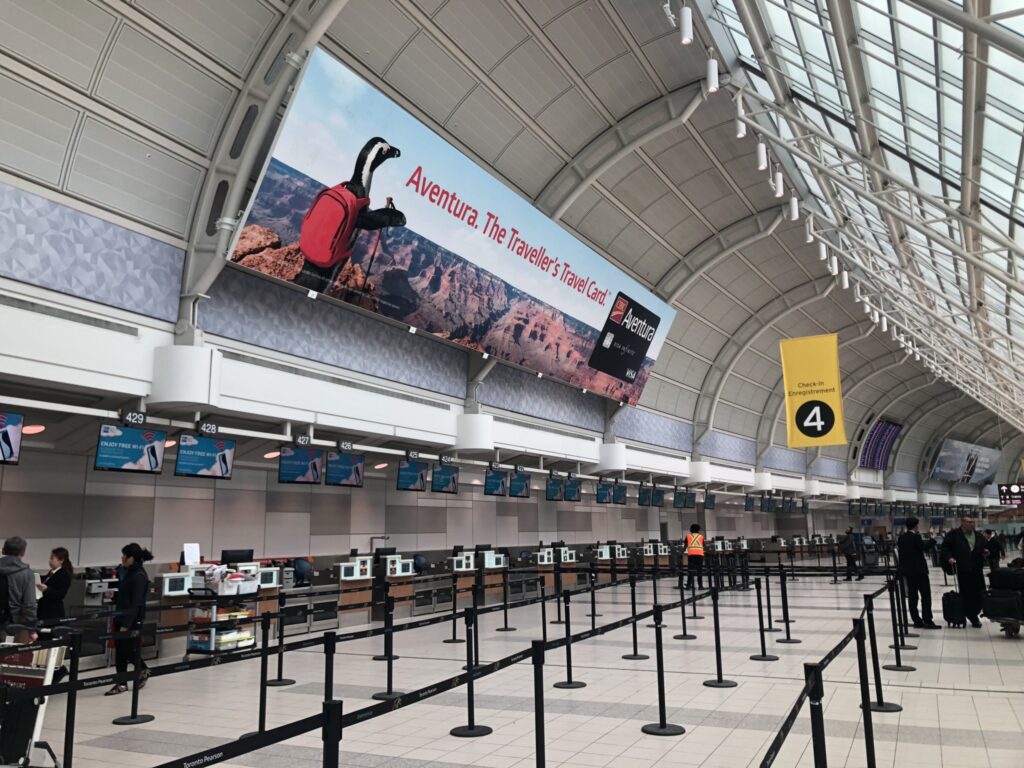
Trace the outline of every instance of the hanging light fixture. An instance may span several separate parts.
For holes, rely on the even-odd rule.
[[[685,1],[681,4],[680,15],[681,45],[690,45],[694,40],[692,10]]]
[[[880,319],[879,312],[875,309],[871,309],[871,318],[873,323],[878,324]]]
[[[736,135],[737,139],[743,139],[746,135],[747,129],[747,125],[742,119],[745,114],[743,103],[741,96],[737,96],[736,101],[737,108],[736,127]]]
[[[784,196],[785,188],[783,174],[780,167],[777,164],[774,176],[775,197],[780,198]]]
[[[847,270],[843,269],[840,274],[840,285],[842,290],[848,290],[850,285],[849,274]]]
[[[791,221],[798,221],[799,217],[799,202],[794,190],[791,194],[789,202],[789,215]]]
[[[819,261],[826,261],[828,258],[828,248],[827,244],[824,240],[820,240],[818,245],[819,255]]]
[[[813,243],[814,239],[813,232],[813,212],[808,214],[807,218],[805,221],[805,242],[808,244]]]
[[[828,260],[828,270],[831,275],[835,276],[839,273],[838,261],[837,257],[835,253],[830,253]]]
[[[887,317],[883,315],[881,318],[881,329],[883,333],[888,332],[888,321]]]
[[[767,147],[763,139],[759,137],[757,145],[757,169],[760,171],[764,171],[768,169],[768,158]]]
[[[707,60],[706,77],[707,91],[709,94],[718,92],[719,86],[719,77],[718,62],[714,55],[714,49],[710,46],[707,50],[708,59]]]

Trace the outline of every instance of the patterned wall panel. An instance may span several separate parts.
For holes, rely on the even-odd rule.
[[[604,432],[604,399],[594,395],[585,395],[571,387],[548,379],[539,379],[533,374],[499,364],[485,380],[480,390],[479,399],[481,403],[506,410],[581,428]]]
[[[894,471],[889,477],[886,482],[887,487],[906,489],[917,489],[917,477],[914,472],[902,471]]]
[[[816,477],[842,480],[846,480],[848,476],[847,463],[844,461],[822,457],[813,462],[811,474]]]
[[[203,303],[200,310],[200,327],[211,333],[322,363],[379,377],[455,397],[466,397],[467,352],[415,335],[325,301],[311,301],[302,294],[264,279],[230,268],[223,271],[211,290],[211,300]]]
[[[627,406],[615,420],[615,433],[618,437],[682,451],[691,451],[693,436],[692,424],[673,419],[648,411]]]
[[[771,446],[765,453],[763,464],[765,468],[804,474],[806,466],[806,455],[804,451],[775,446]]]
[[[717,431],[711,431],[698,448],[704,456],[753,465],[756,460],[756,441]]]
[[[158,319],[172,321],[176,319],[184,258],[182,250],[119,226],[0,182],[0,242],[5,243],[0,261],[0,275],[23,282]]]

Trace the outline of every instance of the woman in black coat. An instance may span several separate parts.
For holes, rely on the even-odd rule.
[[[71,586],[74,571],[68,550],[59,546],[51,551],[49,562],[51,569],[43,579],[39,588],[41,595],[37,602],[37,617],[40,621],[62,619],[66,617],[64,601]]]
[[[121,566],[118,570],[118,589],[114,601],[116,616],[113,622],[113,632],[141,630],[145,615],[146,602],[150,583],[149,578],[143,566],[144,562],[152,560],[154,555],[134,542],[122,547]],[[136,647],[138,642],[136,638],[115,639],[115,665],[117,673],[122,674],[127,672],[129,663],[134,663]],[[149,670],[140,658],[139,664],[141,668],[139,688],[143,687],[149,676]],[[107,696],[119,694],[129,690],[126,684],[118,683],[106,692]]]

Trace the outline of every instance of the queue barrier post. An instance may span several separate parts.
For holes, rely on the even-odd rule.
[[[716,678],[712,680],[707,680],[702,684],[706,687],[719,688],[728,688],[737,687],[737,682],[723,678],[723,670],[721,648],[719,605],[719,589],[712,585],[711,590],[713,613],[714,636],[716,669]]]
[[[561,552],[556,549],[556,560],[554,566],[554,577],[555,581],[554,586],[556,595],[561,595],[563,591],[561,560]],[[560,600],[556,599],[556,619],[550,623],[557,625],[563,624],[561,603]]]
[[[770,574],[770,568],[765,565],[764,572],[764,579],[765,601],[766,613],[768,626],[765,630],[766,633],[773,633],[782,631],[777,627],[773,626],[772,606],[771,601]]]
[[[339,768],[339,754],[342,735],[342,701],[326,700],[323,703],[323,714],[324,724],[322,729],[323,753],[323,768]]]
[[[654,610],[655,647],[658,696],[659,722],[647,724],[641,727],[642,732],[649,735],[664,736],[676,736],[684,734],[685,730],[681,725],[667,723],[665,682],[664,677],[665,672],[664,667],[662,632],[663,606],[655,604]]]
[[[658,591],[658,587],[660,564],[660,554],[658,554],[659,547],[655,546],[654,551],[652,575],[652,591],[654,604],[659,604]]]
[[[70,686],[67,696],[66,704],[62,768],[72,768],[73,762],[74,739],[77,703],[77,688],[82,639],[81,631],[72,630],[69,639],[68,645],[70,660],[68,680]]]
[[[832,584],[839,584],[838,568],[837,553],[835,548],[833,547],[831,554],[832,556],[832,571],[833,573]]]
[[[286,595],[282,592],[278,595],[277,634],[277,674],[276,678],[267,682],[266,685],[272,687],[281,687],[293,685],[296,681],[284,677],[285,617],[285,610],[287,602]]]
[[[690,618],[692,620],[701,620],[706,617],[697,614],[697,600],[695,583],[691,582],[689,586],[691,590],[691,598],[692,612]]]
[[[880,671],[880,663],[878,651],[873,608],[874,596],[870,594],[864,595],[866,620],[871,657],[873,674],[877,700],[871,703],[871,708],[873,712],[893,713],[902,711],[902,706],[898,704],[884,700]]]
[[[260,676],[259,681],[258,716],[258,729],[254,732],[244,734],[244,736],[254,735],[258,733],[263,733],[266,729],[267,691],[269,668],[270,636],[272,613],[264,612],[261,616]]]
[[[114,718],[112,723],[116,725],[134,725],[146,723],[156,719],[153,715],[138,713],[140,684],[144,684],[145,677],[141,651],[143,642],[143,635],[140,627],[135,638],[133,661],[134,667],[134,677],[132,685],[131,706],[130,715]]]
[[[448,644],[456,644],[466,642],[461,638],[457,637],[457,628],[458,574],[455,572],[452,573],[451,596],[452,609],[451,612],[451,637],[441,641]]]
[[[870,689],[870,685],[868,677],[867,658],[865,643],[865,623],[863,619],[857,618],[853,619],[854,637],[856,645],[859,681],[867,768],[876,768]]]
[[[451,728],[450,734],[457,737],[469,738],[484,736],[493,732],[493,728],[475,723],[474,679],[475,679],[478,660],[474,656],[474,627],[476,619],[476,609],[472,607],[466,609],[465,616],[467,655],[467,680],[466,684],[467,694],[467,725]]]
[[[325,691],[324,700],[329,701],[333,700],[334,673],[334,661],[337,645],[337,635],[335,631],[331,630],[324,633],[324,662],[325,666],[324,677],[324,683]]]
[[[751,655],[750,659],[756,661],[765,661],[763,662],[777,661],[779,657],[775,655],[767,654],[762,597],[762,587],[760,578],[754,578],[754,585],[756,593],[756,597],[758,616],[758,624],[760,643],[760,654]]]
[[[895,596],[896,586],[894,580],[890,580],[888,586],[890,609],[890,614],[894,643],[888,647],[894,649],[895,657],[895,664],[891,664],[883,665],[883,669],[890,671],[907,672],[916,671],[916,668],[909,665],[903,665],[900,652],[903,646],[899,638],[899,621],[897,615],[896,600]]]
[[[564,606],[565,645],[566,667],[567,677],[565,681],[559,681],[554,684],[554,688],[565,689],[576,689],[585,687],[587,683],[577,680],[573,680],[572,669],[572,658],[571,649],[572,645],[570,607],[571,594],[569,590],[564,590],[562,595]]]
[[[824,693],[821,667],[818,662],[804,663],[805,683],[808,690],[808,700],[810,711],[812,740],[814,760],[814,768],[827,768],[826,738],[824,725],[823,706]]]
[[[544,708],[544,675],[543,670],[546,642],[541,640],[533,640],[532,645],[532,656],[534,683],[535,746],[535,761],[537,768],[545,768],[545,731]]]
[[[386,690],[372,694],[371,698],[380,701],[389,701],[401,697],[405,693],[393,691],[393,661],[398,658],[393,652],[394,632],[393,623],[385,625],[384,635],[386,670]],[[386,609],[389,616],[393,612],[394,599],[389,595],[386,599]]]
[[[681,567],[677,570],[678,586],[683,603],[680,607],[680,611],[682,632],[673,636],[673,639],[680,640],[687,640],[696,639],[696,636],[688,632],[685,601],[685,595],[683,577],[683,571]]]
[[[788,595],[785,570],[780,566],[779,571],[780,591],[782,604],[783,616],[782,621],[784,625],[785,633],[785,637],[776,640],[777,643],[788,644],[798,644],[802,641],[791,637],[791,621],[789,617]]]
[[[516,627],[510,627],[508,622],[509,612],[509,572],[507,567],[502,571],[503,581],[503,626],[496,629],[499,632],[511,632],[516,631]]]
[[[596,588],[597,582],[596,561],[591,561],[589,575],[590,601],[590,613],[587,615],[591,617],[591,628],[596,629],[596,618],[603,615],[596,612]]]
[[[906,630],[906,625],[904,621],[901,608],[902,604],[902,578],[897,574],[892,574],[890,580],[896,608],[896,613],[897,631],[894,637],[894,644],[890,645],[889,648],[894,648],[898,644],[900,650],[916,650],[917,646],[910,645],[907,641],[908,634]]]
[[[395,660],[401,658],[393,653],[393,643],[394,599],[389,593],[389,585],[385,581],[384,616],[384,630],[383,634],[384,652],[385,653],[371,657],[375,661],[384,661],[390,664]]]
[[[648,655],[639,653],[638,646],[637,612],[636,607],[636,577],[635,573],[631,573],[629,577],[631,610],[632,620],[630,624],[632,632],[632,653],[623,655],[622,658],[626,660],[644,660],[649,659]]]
[[[546,586],[543,575],[540,576],[540,587],[541,599],[540,604],[542,617],[541,618],[542,639],[545,644],[548,642],[547,627],[548,623],[546,618],[547,614],[546,606],[547,602]]]
[[[798,580],[796,576],[795,567],[795,547],[791,545],[788,549],[788,557],[790,564],[790,581],[794,582]]]
[[[908,612],[908,600],[906,583],[904,578],[897,575],[899,605],[902,624],[902,634],[904,638],[910,637],[916,638],[921,636],[917,633],[911,633]]]

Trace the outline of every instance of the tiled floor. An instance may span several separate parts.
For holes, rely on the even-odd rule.
[[[639,627],[641,649],[653,657],[647,661],[623,661],[631,645],[628,627],[573,646],[574,676],[588,685],[580,690],[556,690],[549,685],[565,676],[563,650],[547,655],[545,707],[547,765],[568,768],[758,765],[801,687],[803,662],[817,660],[847,632],[862,605],[861,594],[879,586],[877,581],[832,584],[824,578],[803,578],[790,585],[791,632],[802,644],[782,645],[769,635],[769,651],[782,657],[771,663],[749,661],[759,650],[753,591],[723,594],[721,607],[724,676],[739,683],[732,689],[709,689],[701,683],[715,674],[710,603],[699,608],[705,619],[689,622],[696,640],[678,642],[679,612],[668,613],[665,656],[668,719],[687,728],[684,736],[671,738],[643,735],[640,726],[658,719],[653,630]],[[1024,753],[1024,639],[1008,640],[987,621],[983,628],[924,632],[904,658],[917,672],[884,672],[885,698],[902,704],[903,713],[874,715],[875,744],[878,766],[985,767],[1021,766]],[[97,690],[81,695],[76,732],[76,764],[82,768],[117,765],[145,768],[232,739],[256,726],[257,660],[153,679],[141,694],[141,711],[156,715],[154,723],[120,728],[109,721],[129,709],[129,695],[106,698]],[[340,764],[365,768],[451,768],[465,765],[526,768],[534,766],[533,668],[526,662],[478,681],[476,721],[493,727],[493,734],[476,740],[450,737],[450,727],[466,722],[464,687],[345,730]],[[825,715],[829,766],[865,766],[855,649],[852,644],[825,670]],[[466,646],[440,643],[450,630],[447,624],[396,634],[395,688],[412,690],[459,673]],[[297,685],[269,690],[268,723],[273,726],[319,712],[323,695],[323,656],[320,648],[287,654],[286,673]],[[380,638],[341,645],[335,663],[336,694],[348,712],[370,704],[369,695],[384,688],[385,665],[369,658],[380,650]],[[511,612],[516,632],[499,633],[500,613],[484,617],[480,652],[484,662],[512,653],[539,636],[540,608],[533,606]],[[319,732],[233,760],[231,765],[259,768],[321,765]],[[806,706],[774,765],[813,766]],[[628,587],[599,592],[600,622],[606,623],[629,613]],[[44,736],[58,752],[63,740],[63,702],[56,701],[49,707]],[[877,616],[884,663],[892,662],[887,604],[882,601]],[[573,630],[586,628],[587,602],[573,603]],[[941,574],[932,573],[936,604],[943,589]],[[667,580],[661,588],[662,600],[676,599]],[[650,604],[650,585],[641,590],[641,604]],[[779,596],[773,582],[773,613],[779,614]],[[564,630],[551,625],[550,638]]]

